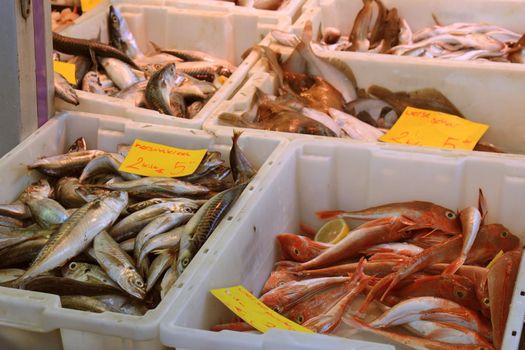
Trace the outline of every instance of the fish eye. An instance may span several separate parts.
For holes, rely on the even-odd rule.
[[[114,15],[111,17],[113,22],[116,23],[118,23],[118,18]]]
[[[73,270],[77,268],[78,267],[77,263],[73,262],[69,264],[69,269]]]
[[[278,313],[280,313],[280,308],[278,306],[274,306],[276,307],[272,308],[272,310]]]
[[[454,295],[459,298],[462,299],[465,297],[465,293],[464,292],[460,290],[456,290],[455,292],[454,290]]]
[[[136,286],[140,288],[144,287],[144,283],[143,282],[139,280],[135,280],[134,282],[135,286]]]
[[[304,322],[304,317],[301,315],[300,314],[297,318],[297,323],[301,324],[302,323]]]
[[[447,218],[452,220],[457,218],[457,217],[456,213],[449,211],[447,211],[446,214],[445,214]]]
[[[299,255],[300,253],[298,249],[296,248],[294,248],[294,253],[295,255]]]
[[[500,235],[502,238],[506,238],[509,234],[509,232],[507,231],[502,231]]]
[[[183,258],[182,265],[184,268],[188,266],[190,261],[189,258],[185,258],[184,260]]]
[[[488,306],[490,302],[489,299],[490,298],[485,298],[482,300],[483,304],[484,304]]]
[[[279,287],[285,284],[285,282],[283,281],[279,281],[277,284],[278,288]]]

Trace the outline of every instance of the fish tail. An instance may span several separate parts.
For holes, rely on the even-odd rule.
[[[344,213],[344,211],[339,210],[336,210],[332,211],[322,211],[316,212],[317,217],[320,219],[330,219],[338,216]]]
[[[232,139],[234,145],[235,144],[236,144],[239,138],[243,132],[244,131],[235,130],[234,128],[233,133]]]
[[[448,265],[442,273],[442,275],[452,275],[456,273],[459,268],[463,265],[465,261],[465,257],[461,256],[457,258],[453,261],[453,262]]]

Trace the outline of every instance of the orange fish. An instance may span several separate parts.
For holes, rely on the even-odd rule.
[[[283,233],[276,236],[278,242],[279,242],[284,259],[300,262],[305,262],[310,260],[321,254],[323,251],[332,246],[333,245],[329,244],[318,242],[306,237],[289,233]]]
[[[357,267],[358,263],[350,263],[339,265],[313,270],[307,270],[299,271],[294,274],[300,278],[328,277],[331,276],[345,276],[355,271]],[[365,261],[364,266],[364,270],[365,274],[375,276],[384,276],[393,272],[400,264],[396,262],[387,261],[383,262],[384,261],[377,262]]]
[[[433,203],[420,201],[411,201],[413,202],[395,203],[388,204],[357,211],[352,211],[348,212],[342,211],[322,211],[317,213],[319,218],[324,219],[336,217],[340,217],[352,220],[359,220],[366,221],[390,217],[404,217],[415,223],[405,229],[410,230],[426,229],[439,230],[449,234],[461,234],[461,226],[457,214],[453,211]]]
[[[506,253],[498,259],[490,269],[488,273],[488,291],[490,303],[491,319],[493,327],[494,339],[494,344],[499,350],[501,347],[504,333],[513,293],[516,279],[521,259],[521,250],[516,250]]]
[[[504,252],[514,250],[520,247],[520,239],[509,231],[511,230],[500,224],[490,224],[481,226],[476,239],[470,251],[466,260],[466,264],[477,264],[486,265],[500,250]]]
[[[252,326],[245,322],[231,322],[233,323],[228,323],[216,325],[210,328],[212,329],[209,330],[217,332],[224,330],[236,331],[240,332],[251,331],[256,330]]]
[[[272,271],[261,291],[261,294],[264,294],[271,290],[275,288],[283,285],[289,282],[296,281],[303,279],[293,272],[285,270],[278,270],[276,271]]]

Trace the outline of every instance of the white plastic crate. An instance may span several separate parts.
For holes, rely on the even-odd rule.
[[[386,147],[378,145],[352,144],[341,141],[315,140],[295,140],[260,185],[260,191],[247,202],[226,240],[201,262],[210,268],[200,274],[191,291],[183,291],[178,302],[174,303],[161,324],[161,340],[165,345],[193,350],[298,349],[302,337],[286,331],[277,332],[275,336],[225,331],[216,333],[207,330],[213,325],[231,321],[231,312],[210,294],[209,290],[241,284],[257,296],[273,268],[278,252],[275,235],[285,232],[299,232],[299,223],[319,228],[323,223],[314,216],[317,210],[355,210],[386,203],[416,200],[431,201],[443,206],[454,209],[477,205],[478,189],[482,188],[488,204],[487,223],[501,223],[525,241],[525,218],[522,213],[521,203],[525,200],[525,162],[510,158],[491,155],[460,154],[439,150],[420,152],[415,147],[408,151],[406,147]],[[518,349],[525,311],[525,260],[523,258],[516,283],[502,349]],[[320,336],[315,342],[302,338],[303,344],[315,344],[316,349],[336,350],[361,349],[360,345],[322,343],[326,336]],[[387,344],[387,339],[360,332],[351,338]],[[396,349],[406,349],[396,343]],[[269,339],[275,339],[270,346]]]
[[[0,337],[10,349],[61,349],[99,349],[160,349],[159,326],[161,319],[195,275],[207,269],[198,262],[223,238],[213,234],[161,303],[141,317],[110,313],[97,314],[62,308],[57,295],[0,287]],[[39,175],[34,171],[29,173],[26,166],[42,156],[49,156],[65,152],[70,144],[79,137],[85,137],[89,149],[99,149],[115,152],[118,143],[131,143],[137,138],[182,148],[220,151],[227,163],[232,140],[230,134],[211,135],[203,131],[151,125],[133,122],[122,118],[75,112],[68,112],[52,119],[0,160],[1,203],[10,203]],[[272,166],[277,156],[286,146],[288,141],[270,136],[262,136],[245,133],[239,138],[239,144],[256,167],[261,169],[218,227],[226,228],[225,235],[229,235],[228,228],[238,215],[246,200],[259,190],[260,179]]]
[[[280,28],[290,24],[291,20],[283,15],[275,15],[271,16],[246,12],[229,11],[223,4],[213,1],[185,1],[181,0],[165,1],[150,0],[141,2],[129,0],[111,2],[120,9],[141,50],[145,52],[153,51],[149,43],[151,40],[162,47],[204,51],[219,58],[227,60],[238,66],[237,70],[206,104],[204,108],[192,119],[177,118],[172,116],[161,114],[157,111],[137,107],[121,99],[77,90],[80,102],[77,107],[55,97],[55,105],[58,110],[70,110],[121,116],[135,121],[199,129],[204,121],[221,101],[229,97],[241,85],[249,69],[256,61],[256,56],[250,55],[243,62],[240,57],[247,49],[260,42],[271,29]],[[68,36],[89,39],[97,38],[100,32],[102,42],[108,42],[107,17],[110,0],[106,6],[99,6],[77,20],[75,24],[65,29],[61,34]]]
[[[392,91],[409,91],[424,88],[435,88],[445,95],[462,113],[469,120],[490,125],[488,130],[480,141],[492,143],[509,153],[525,154],[525,125],[523,121],[524,112],[522,111],[523,97],[518,91],[525,91],[525,65],[514,65],[522,70],[509,69],[509,65],[495,63],[488,66],[484,64],[464,64],[460,62],[448,62],[441,60],[392,60],[390,56],[384,55],[358,54],[346,52],[317,52],[320,57],[330,57],[340,60],[353,70],[359,88],[367,89],[370,85],[380,85]],[[276,81],[260,61],[251,68],[246,81],[232,97],[220,103],[213,114],[204,123],[203,130],[220,131],[232,130],[232,126],[221,123],[217,117],[224,111],[240,115],[249,109],[252,99],[257,88],[268,94],[274,94],[276,90]],[[290,49],[276,44],[269,34],[264,43],[269,43],[270,47],[281,54],[286,59],[290,53]],[[278,133],[290,139],[309,138],[313,136],[288,133]],[[320,9],[309,9],[304,13],[318,13]]]
[[[525,25],[523,21],[525,10],[522,0],[464,0],[460,1],[450,0],[423,1],[413,0],[381,0],[387,8],[397,8],[399,16],[406,20],[413,32],[428,27],[435,25],[432,14],[444,25],[460,22],[488,23],[497,25],[520,34],[525,31]],[[304,27],[304,23],[309,20],[313,21],[314,38],[319,28],[334,27],[340,29],[342,35],[347,36],[351,33],[355,18],[363,5],[363,1],[331,0],[308,0],[304,5],[302,14],[293,26],[296,33],[300,33]],[[374,56],[379,55],[386,56],[395,61],[407,61],[412,62],[421,60],[430,64],[437,59],[366,53],[359,53],[353,52],[352,55]],[[461,65],[480,64],[490,67],[501,64],[505,65],[509,68],[524,72],[525,68],[522,64],[477,61],[463,62],[442,61],[456,63]]]

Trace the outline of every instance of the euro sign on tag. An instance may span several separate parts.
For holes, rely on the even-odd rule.
[[[195,150],[181,149],[138,139],[136,139],[129,151],[126,157],[119,168],[122,171],[144,176],[165,177],[180,177],[190,175],[194,173],[201,162],[207,151],[206,149]]]
[[[247,323],[263,333],[272,328],[310,333],[314,333],[311,330],[296,323],[273,311],[242,286],[239,285],[231,287],[211,290],[211,293],[233,312]]]
[[[384,135],[378,139],[388,143],[404,144],[424,146],[466,150],[473,150],[476,145],[488,128],[488,125],[473,122],[450,114],[422,109],[407,107],[403,113],[391,129]]]

